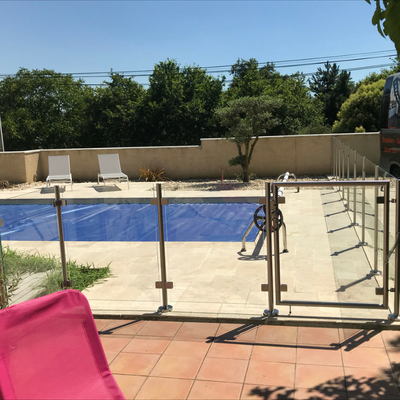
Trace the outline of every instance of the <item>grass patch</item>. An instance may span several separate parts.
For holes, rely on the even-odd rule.
[[[33,288],[36,292],[34,297],[38,297],[61,290],[61,284],[63,281],[61,262],[57,257],[49,255],[32,254],[28,254],[11,249],[7,245],[3,249],[3,253],[4,274],[6,278],[7,292],[9,299],[18,288],[18,286],[25,276],[37,273],[44,273],[46,274],[43,280]],[[92,264],[81,265],[74,261],[67,261],[67,270],[68,278],[74,282],[74,288],[81,291],[106,278],[111,275],[109,266],[101,268],[95,268]]]

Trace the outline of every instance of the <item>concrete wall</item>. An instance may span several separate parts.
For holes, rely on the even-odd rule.
[[[127,148],[70,149],[54,150],[38,150],[22,152],[10,152],[0,153],[0,179],[5,179],[11,182],[33,182],[36,173],[37,180],[45,180],[48,174],[48,155],[70,155],[71,172],[74,180],[96,180],[99,169],[97,155],[107,153],[119,153],[122,171],[128,175],[130,179],[135,180],[139,178],[139,167],[152,167],[157,166],[165,169],[165,176],[174,179],[221,178],[222,169],[225,177],[233,177],[241,171],[241,167],[230,167],[228,163],[229,159],[237,155],[236,145],[224,139],[202,139],[200,146],[153,147]],[[253,158],[250,165],[250,171],[261,177],[276,177],[282,173],[288,171],[297,175],[325,175],[331,173],[332,155],[332,138],[336,137],[354,149],[374,163],[379,165],[379,133],[358,133],[354,134],[277,136],[261,137],[255,147]]]

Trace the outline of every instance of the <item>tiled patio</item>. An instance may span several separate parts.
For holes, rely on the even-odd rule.
[[[257,325],[239,325],[211,323],[156,321],[96,320],[110,368],[127,399],[328,399],[399,399],[400,331],[362,331],[345,329]]]

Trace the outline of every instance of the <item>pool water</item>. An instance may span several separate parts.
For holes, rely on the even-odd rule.
[[[147,204],[72,204],[62,208],[64,231],[64,239],[69,241],[158,241],[157,207]],[[169,241],[182,241],[233,242],[242,240],[243,235],[251,222],[258,205],[254,203],[223,203],[201,204],[184,203],[186,204],[172,204],[163,207],[164,213],[165,239]],[[55,207],[48,205],[0,205],[0,218],[3,218],[4,225],[0,230],[2,240],[41,241],[51,241],[58,240],[58,231]],[[257,229],[253,228],[249,235],[247,240],[255,240]]]

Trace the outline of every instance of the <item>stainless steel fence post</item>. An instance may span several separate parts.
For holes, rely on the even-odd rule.
[[[266,220],[266,236],[267,258],[267,264],[268,286],[268,297],[269,309],[264,311],[264,316],[271,316],[276,315],[274,308],[274,292],[273,271],[273,267],[272,256],[273,258],[272,249],[272,238],[271,203],[271,184],[268,182],[266,182],[265,187],[265,203],[266,210],[265,214]],[[279,257],[279,255],[275,255],[275,257]]]
[[[350,178],[350,146],[347,146],[347,179],[349,182]],[[350,189],[348,185],[347,188],[347,210],[350,210]]]
[[[342,142],[342,181],[346,180],[345,179],[345,146]],[[344,191],[345,193],[345,188],[346,187],[342,186],[342,199],[345,200],[345,196]]]
[[[338,166],[338,173],[337,180],[340,180],[341,174],[341,143],[342,142],[338,141],[337,148]]]
[[[388,289],[389,277],[389,214],[390,192],[390,182],[387,182],[384,186],[384,203],[383,218],[384,222],[383,239],[383,268],[382,275],[384,292],[383,295],[383,305],[386,309],[388,306],[388,295],[389,287]]]
[[[363,185],[362,190],[362,232],[361,245],[365,245],[367,244],[365,240],[365,228],[366,230],[365,223],[365,188]],[[366,175],[366,166],[365,164],[366,158],[364,155],[362,162],[362,180],[365,181]]]
[[[357,217],[356,212],[357,208],[356,201],[356,195],[357,193],[355,185],[353,188],[353,225],[357,225]],[[353,177],[355,182],[357,179],[357,151],[354,151],[353,155],[354,159],[354,172]]]
[[[378,235],[379,211],[378,202],[377,198],[378,198],[379,189],[376,185],[374,192],[374,270],[370,272],[378,273]],[[378,180],[379,176],[379,168],[376,164],[375,166],[375,180]]]
[[[158,213],[159,240],[160,261],[161,275],[161,282],[156,282],[156,288],[162,288],[162,293],[163,305],[158,308],[158,312],[165,312],[172,311],[172,306],[168,305],[168,296],[167,289],[173,288],[172,282],[167,282],[166,264],[165,249],[164,226],[163,211],[162,206],[167,203],[163,201],[161,184],[157,182],[156,187],[156,191],[157,195],[156,202]]]
[[[57,184],[54,188],[55,192],[55,200],[52,205],[56,208],[57,218],[57,222],[59,238],[60,248],[61,261],[63,277],[62,288],[64,289],[73,287],[73,281],[68,280],[67,272],[66,257],[65,245],[63,227],[61,207],[67,204],[65,200],[61,200],[59,187]]]
[[[399,251],[400,231],[399,233],[400,227],[400,181],[396,179],[396,196],[395,203],[396,207],[395,218],[395,260],[394,267],[395,265],[394,285],[395,283],[394,292],[394,301],[393,314],[390,314],[389,317],[391,319],[395,319],[399,317],[400,290],[400,267],[399,263],[400,263]]]

